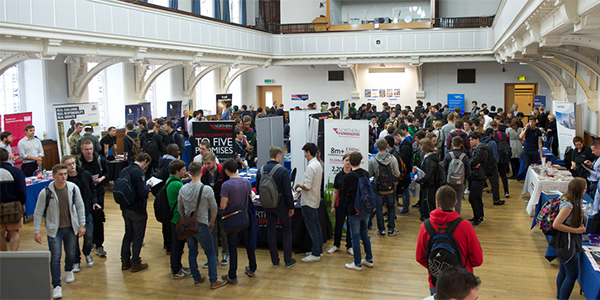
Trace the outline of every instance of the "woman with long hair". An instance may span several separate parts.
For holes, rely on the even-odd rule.
[[[522,128],[519,128],[518,119],[513,119],[510,124],[510,127],[506,128],[506,133],[509,137],[510,145],[512,154],[510,162],[512,169],[512,175],[509,179],[517,179],[518,173],[520,166],[520,159],[522,155],[523,151],[522,143],[520,137],[521,131],[522,133]]]
[[[512,115],[515,116],[519,113],[518,109],[518,105],[519,104],[515,103],[511,106],[511,109],[510,110]]]
[[[552,238],[550,244],[555,247],[560,261],[560,266],[556,281],[557,285],[557,299],[569,299],[575,283],[578,277],[579,258],[578,254],[582,249],[581,243],[582,239],[581,235],[586,231],[586,223],[587,216],[582,209],[582,198],[587,186],[586,180],[582,178],[576,178],[569,182],[568,189],[560,198],[559,212],[553,223],[553,228],[560,232]]]

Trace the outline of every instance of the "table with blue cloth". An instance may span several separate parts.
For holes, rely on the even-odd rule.
[[[25,214],[27,216],[33,215],[36,206],[39,193],[48,185],[53,182],[53,178],[48,180],[45,180],[36,182],[32,182],[31,184],[26,186],[27,196],[25,207],[26,207]],[[34,180],[38,179],[35,177],[28,177]]]
[[[185,152],[180,154],[180,159],[186,163],[186,170],[189,166],[189,165],[193,160],[192,153],[192,149],[191,144],[187,139],[185,142]]]
[[[579,262],[579,272],[578,281],[581,289],[586,299],[600,299],[600,272],[593,269],[592,263],[589,259],[587,255],[585,250],[580,253]],[[590,246],[589,242],[583,242],[583,246]]]
[[[564,163],[557,158],[552,153],[548,148],[544,147],[542,149],[542,155],[546,157],[546,162],[550,162],[553,164],[564,165]],[[520,160],[520,165],[517,179],[520,181],[525,179],[527,171],[528,166],[524,166],[523,160],[524,161],[523,157],[521,157]],[[536,163],[537,165],[541,164],[541,159],[538,155],[538,159]]]

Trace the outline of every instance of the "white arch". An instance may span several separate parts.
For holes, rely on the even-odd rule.
[[[29,59],[32,58],[30,54],[25,52],[22,52],[17,54],[13,55],[1,60],[0,63],[0,76],[8,69],[16,64]]]
[[[88,84],[98,73],[112,65],[125,61],[123,58],[112,58],[99,63],[93,68],[83,75],[83,76],[76,85],[76,87],[73,95],[77,100],[81,99],[83,93],[87,88]]]
[[[163,73],[169,69],[179,65],[183,65],[183,62],[179,61],[174,61],[176,62],[170,62],[166,64],[163,65],[157,69],[149,76],[147,80],[145,80],[138,94],[138,95],[140,99],[144,99],[147,92],[153,82]]]
[[[222,93],[226,93],[233,82],[233,81],[243,73],[249,70],[254,69],[259,67],[256,65],[249,65],[251,66],[246,66],[240,69],[233,74],[227,81],[222,90]]]
[[[184,95],[187,96],[191,96],[193,91],[200,80],[209,73],[222,67],[229,66],[226,64],[214,64],[209,66],[203,70],[196,76],[194,78],[190,83],[188,86],[188,90],[184,91]]]

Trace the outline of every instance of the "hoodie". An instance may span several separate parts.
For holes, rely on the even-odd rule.
[[[210,211],[211,216],[217,214],[218,210],[213,190],[210,186],[199,183],[190,183],[185,185],[180,189],[177,202],[178,212],[182,216],[195,210],[201,188],[204,186],[200,203],[198,209],[197,218],[198,222],[209,226],[210,219],[209,214]]]
[[[374,177],[374,182],[377,182],[379,166],[379,164],[390,165],[392,172],[392,176],[397,179],[399,177],[400,173],[397,160],[391,154],[386,152],[382,153],[381,152],[376,154],[369,160],[368,165],[369,173],[369,177]]]
[[[83,200],[86,215],[91,214],[92,210],[94,204],[98,204],[97,201],[97,197],[96,186],[93,181],[92,177],[90,173],[79,166],[76,166],[76,170],[78,174],[75,176],[68,176],[67,180],[75,184],[79,187],[82,200]]]
[[[468,221],[462,220],[455,230],[452,236],[458,244],[465,267],[468,271],[473,272],[473,268],[480,266],[483,262],[483,255],[481,247],[474,229]],[[416,260],[427,269],[427,258],[426,254],[427,246],[430,237],[423,222],[420,228],[416,251]],[[451,222],[460,217],[458,213],[454,211],[444,211],[440,209],[435,209],[430,214],[430,218],[429,219],[434,229],[437,231],[440,226]],[[431,282],[431,278],[429,276],[429,284],[431,288],[434,288]]]

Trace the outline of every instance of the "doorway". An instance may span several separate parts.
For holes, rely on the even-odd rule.
[[[505,86],[505,94],[504,105],[505,111],[509,111],[514,103],[518,103],[518,111],[522,112],[526,115],[529,115],[533,109],[534,101],[534,97],[537,93],[537,83],[524,84],[506,83]]]
[[[276,101],[278,105],[282,103],[282,86],[257,86],[257,100],[258,107],[264,108],[267,106],[271,107],[274,101]]]

